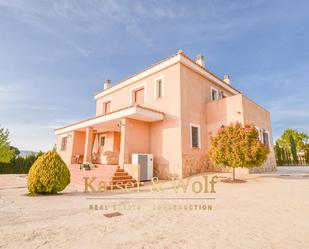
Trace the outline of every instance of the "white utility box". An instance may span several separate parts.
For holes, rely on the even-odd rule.
[[[132,156],[132,164],[139,164],[140,166],[140,177],[141,181],[150,180],[152,180],[153,176],[153,155],[151,154],[145,154],[137,153],[133,153]]]

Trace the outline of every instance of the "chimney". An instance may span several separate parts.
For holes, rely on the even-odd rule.
[[[205,60],[203,55],[202,54],[198,54],[196,58],[196,63],[203,67],[205,67]]]
[[[108,79],[104,81],[104,85],[103,90],[105,90],[109,88],[111,84],[110,79],[109,81]]]
[[[227,84],[231,84],[231,79],[230,75],[226,74],[224,75],[224,79],[223,79]]]

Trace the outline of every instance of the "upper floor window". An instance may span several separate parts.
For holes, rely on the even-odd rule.
[[[211,99],[212,101],[220,99],[219,98],[219,91],[216,89],[211,87]]]
[[[190,136],[191,144],[191,148],[199,148],[201,147],[200,130],[200,126],[198,125],[190,124]]]
[[[135,90],[133,96],[133,104],[143,104],[144,102],[144,88],[140,88],[142,89]]]
[[[130,89],[130,105],[135,105],[142,104],[146,103],[146,92],[147,90],[146,85],[147,87],[146,83],[142,83]]]
[[[111,101],[105,101],[107,102],[103,102],[103,110],[102,114],[106,114],[111,112]]]
[[[222,90],[221,93],[221,98],[226,98],[227,96]]]
[[[66,151],[67,147],[67,143],[68,137],[66,136],[64,137],[62,137],[61,140],[61,151]]]
[[[158,78],[160,79],[156,79],[155,82],[155,99],[158,99],[163,97],[164,93],[164,85],[163,78]]]

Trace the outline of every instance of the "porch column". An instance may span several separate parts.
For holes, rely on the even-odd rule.
[[[91,162],[92,158],[92,153],[93,137],[93,128],[91,127],[87,127],[86,132],[85,142],[84,157],[84,163],[89,162]]]
[[[120,126],[121,130],[120,145],[119,162],[119,164],[120,168],[124,168],[125,160],[126,140],[126,120],[124,117],[122,120],[121,118]]]

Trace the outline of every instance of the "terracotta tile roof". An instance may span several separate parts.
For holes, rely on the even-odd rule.
[[[53,130],[55,130],[56,131],[65,128],[75,125],[91,120],[101,117],[105,116],[121,111],[134,107],[138,107],[147,110],[159,113],[164,115],[165,113],[161,111],[144,106],[137,104],[138,105],[133,105],[124,107],[113,111],[105,114],[99,115],[95,117],[84,119],[80,121],[73,123],[69,125],[64,126]]]
[[[134,74],[131,76],[125,79],[120,81],[113,85],[109,88],[107,89],[110,89],[130,79],[154,67],[155,67],[164,62],[171,59],[176,56],[180,54],[192,62],[196,65],[204,70],[222,82],[222,83],[240,93],[242,93],[241,92],[229,84],[228,84],[219,77],[213,73],[208,69],[207,68],[200,65],[194,60],[187,55],[181,50],[180,49],[177,53],[155,64],[150,66],[139,72]],[[97,95],[105,91],[103,90],[97,92],[93,95]]]

